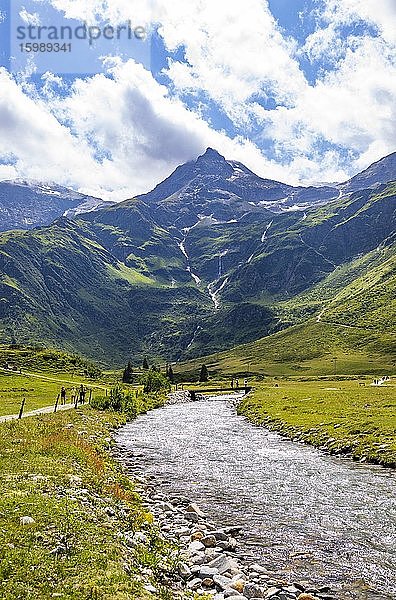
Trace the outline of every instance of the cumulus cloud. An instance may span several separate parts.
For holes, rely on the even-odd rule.
[[[385,41],[392,44],[396,44],[396,29],[394,25],[396,16],[396,3],[392,0],[320,0],[321,4],[320,12],[323,19],[336,24],[350,24],[360,20],[377,26],[381,35]]]
[[[180,163],[195,157],[209,146],[215,147],[228,157],[242,161],[262,176],[291,182],[328,181],[342,180],[394,149],[396,92],[393,50],[395,3],[389,0],[317,0],[320,17],[303,47],[283,33],[270,11],[266,0],[225,0],[196,0],[188,4],[183,0],[147,0],[134,3],[129,0],[50,0],[53,6],[69,17],[93,23],[98,19],[115,25],[130,20],[135,24],[150,25],[157,28],[169,53],[181,49],[164,70],[169,86],[160,85],[149,72],[132,60],[126,61],[116,57],[105,59],[105,73],[77,81],[67,90],[62,78],[47,73],[40,93],[27,84],[26,77],[17,82],[4,71],[0,72],[0,155],[13,153],[13,170],[22,177],[47,178],[93,194],[120,199],[148,190]],[[205,111],[188,107],[197,105],[197,98],[209,107],[216,106],[244,136],[232,137],[224,131],[214,129],[204,117]],[[309,83],[300,65],[302,52],[313,61],[320,61],[324,54],[333,66],[319,73],[315,83]],[[341,27],[362,21],[375,26],[379,35],[343,36]],[[265,101],[269,96],[275,99],[277,106],[268,111]],[[270,144],[272,160],[264,155]]]
[[[194,158],[209,146],[220,148],[227,156],[242,160],[257,170],[280,175],[281,167],[265,159],[255,145],[243,139],[230,139],[226,134],[213,131],[208,124],[186,108],[179,100],[169,97],[167,88],[158,84],[144,68],[132,60],[123,63],[119,60],[108,61],[108,76],[101,74],[86,80],[76,80],[69,95],[62,97],[54,95],[52,85],[60,85],[57,78],[46,75],[45,98],[29,98],[23,90],[4,70],[0,70],[0,155],[12,153],[16,159],[14,167],[19,177],[54,181],[79,189],[84,192],[120,201],[134,194],[147,191],[179,164]]]

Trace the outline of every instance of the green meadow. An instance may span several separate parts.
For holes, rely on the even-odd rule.
[[[74,387],[78,388],[82,382],[88,390],[92,389],[92,394],[103,394],[105,389],[105,385],[87,378],[74,376],[69,373],[57,373],[53,375],[47,372],[42,373],[22,374],[6,371],[0,368],[0,416],[18,414],[23,400],[26,399],[24,412],[28,412],[45,407],[55,405],[57,397],[63,385],[67,391],[67,402],[70,402],[70,390]]]
[[[113,412],[97,411],[87,406],[82,409],[24,419],[0,424],[0,484],[2,492],[0,496],[0,597],[7,600],[26,597],[35,600],[62,598],[73,600],[138,600],[148,598],[170,600],[172,595],[156,579],[165,571],[175,569],[175,557],[172,548],[159,538],[152,524],[152,517],[145,510],[131,480],[125,477],[109,453],[112,429],[125,423],[125,416]],[[150,541],[148,546],[127,547],[124,536],[128,531],[130,536],[143,528]],[[148,595],[144,588],[140,574],[146,569],[150,570],[152,583],[157,587],[158,593]]]
[[[383,386],[371,386],[371,381],[365,378],[347,379],[340,378],[336,379],[327,378],[320,380],[299,381],[276,379],[264,383],[260,382],[253,393],[245,397],[239,406],[239,413],[245,416],[254,423],[279,432],[293,439],[312,444],[334,454],[348,454],[356,460],[372,462],[386,466],[396,467],[396,378],[392,379]]]

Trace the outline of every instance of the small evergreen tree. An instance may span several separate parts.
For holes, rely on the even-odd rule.
[[[208,370],[206,365],[202,365],[200,373],[199,380],[201,382],[207,382],[209,377],[209,375]]]
[[[123,373],[123,377],[122,379],[123,383],[125,383],[129,384],[133,383],[133,370],[131,362],[128,362],[128,364]]]
[[[144,358],[143,362],[143,366],[142,364],[144,370],[149,370],[149,365],[147,359],[148,358]]]
[[[169,365],[167,369],[167,377],[172,384],[174,381],[174,373],[171,365]]]

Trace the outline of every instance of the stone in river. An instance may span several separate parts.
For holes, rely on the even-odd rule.
[[[205,515],[201,509],[199,508],[197,504],[193,503],[192,503],[187,507],[186,512],[188,513],[192,513],[197,515],[202,518],[206,517],[205,516]]]
[[[271,587],[273,588],[269,588],[266,593],[265,596],[266,599],[270,599],[278,595],[281,591],[282,590],[276,587]]]
[[[188,547],[188,551],[193,553],[195,552],[199,552],[205,550],[205,546],[199,541],[194,541],[190,543]]]
[[[250,565],[249,570],[260,573],[267,574],[267,569],[264,567],[256,563]]]
[[[207,561],[205,560],[205,556],[203,553],[199,553],[194,556],[194,557],[190,559],[191,564],[196,565],[202,565]]]
[[[193,523],[197,523],[201,520],[200,519],[199,515],[193,512],[189,513],[186,513],[185,516],[186,520],[190,521]]]
[[[248,599],[257,598],[261,598],[266,597],[264,588],[255,584],[251,583],[246,583],[243,589],[243,595],[247,597]],[[279,591],[281,590],[276,590]]]
[[[179,529],[175,529],[174,533],[180,537],[181,537],[189,535],[190,531],[191,530],[187,527],[180,527]]]
[[[219,574],[219,572],[217,568],[212,568],[206,565],[201,568],[199,572],[199,578],[200,576],[203,580],[204,579],[208,577],[212,578],[214,576]]]
[[[224,555],[221,555],[210,562],[208,566],[213,568],[217,568],[220,574],[224,574],[225,572],[229,571],[234,568],[238,568],[238,563],[234,560],[231,559]]]
[[[213,576],[213,579],[216,585],[222,589],[225,590],[230,587],[231,583],[231,579],[222,575],[218,574]]]
[[[204,535],[201,531],[197,531],[193,533],[192,532],[191,539],[193,541],[202,541],[204,537]]]
[[[214,582],[212,578],[204,578],[202,582],[203,587],[209,588],[213,586],[214,584]]]
[[[207,548],[213,548],[216,546],[217,542],[216,537],[212,535],[208,535],[208,536],[203,537],[201,541]]]
[[[198,578],[195,578],[187,583],[187,587],[190,589],[195,590],[199,588],[201,586],[202,580]]]
[[[243,579],[239,578],[232,582],[230,587],[240,593],[244,593],[244,590],[246,583]]]
[[[307,593],[303,593],[298,596],[298,600],[319,600],[317,597],[312,595],[313,594]]]
[[[243,600],[243,596],[239,594],[235,593],[235,591],[234,590],[234,595],[227,596],[225,592],[225,598],[226,596],[227,600]]]

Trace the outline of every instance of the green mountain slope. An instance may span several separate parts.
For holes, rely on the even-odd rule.
[[[205,309],[206,297],[192,286],[165,287],[157,280],[118,261],[116,257],[103,247],[93,232],[83,223],[63,220],[49,227],[27,232],[13,232],[0,235],[0,312],[1,336],[3,340],[21,344],[43,342],[100,359],[103,363],[124,361],[129,356],[135,358],[145,353],[167,356],[168,351],[174,359],[175,354],[193,335],[196,315]]]
[[[0,235],[0,334],[5,343],[43,343],[84,354],[103,363],[120,365],[130,358],[140,362],[144,355],[175,361],[220,351],[259,339],[311,319],[317,325],[328,323],[345,331],[351,327],[359,331],[389,334],[395,331],[395,264],[396,184],[385,184],[374,189],[360,190],[321,206],[299,211],[272,212],[261,198],[261,194],[281,194],[283,184],[259,179],[249,171],[217,154],[209,153],[178,171],[150,194],[83,215],[73,221],[62,217],[50,226],[27,231],[6,232]],[[304,348],[304,338],[278,338]],[[161,189],[172,194],[161,200]],[[298,189],[299,196],[308,194],[308,190]]]
[[[255,376],[307,376],[330,375],[394,375],[396,368],[396,335],[389,333],[378,333],[373,331],[350,328],[333,324],[312,321],[291,327],[286,330],[251,343],[239,346],[231,350],[202,357],[181,364],[177,369],[177,376],[187,380],[195,379],[202,363],[207,365],[212,377],[228,377],[237,376],[241,378]]]

